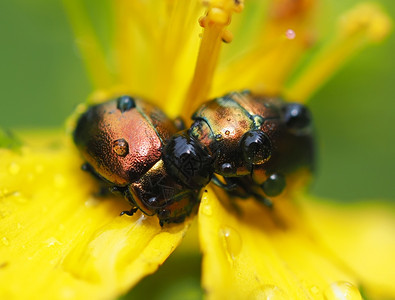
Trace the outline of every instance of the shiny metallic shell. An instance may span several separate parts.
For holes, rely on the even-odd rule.
[[[314,161],[314,144],[312,131],[296,132],[289,131],[283,119],[283,108],[287,103],[277,98],[270,98],[243,93],[234,92],[203,104],[193,115],[195,122],[190,129],[190,133],[211,151],[215,155],[214,172],[225,177],[237,177],[251,175],[256,183],[263,183],[271,173],[278,172],[287,174],[301,167],[311,169]],[[240,142],[244,134],[251,130],[262,130],[271,140],[273,149],[271,158],[268,162],[257,165],[248,164],[243,158],[241,152]]]
[[[94,169],[98,175],[107,181],[117,186],[125,186],[137,180],[145,173],[153,167],[161,158],[161,149],[164,141],[171,137],[177,130],[172,121],[158,108],[140,99],[134,99],[136,106],[123,112],[117,108],[117,101],[115,100],[100,104],[91,107],[80,117],[74,133],[74,139],[77,146],[86,160]]]

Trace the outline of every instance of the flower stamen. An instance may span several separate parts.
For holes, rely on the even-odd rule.
[[[199,24],[204,28],[200,47],[193,78],[187,94],[185,104],[183,108],[183,112],[185,115],[189,115],[194,107],[206,99],[210,89],[213,76],[217,65],[222,42],[231,42],[232,38],[232,34],[225,28],[230,24],[232,13],[242,11],[243,7],[243,3],[238,0],[214,0],[210,1],[204,1],[203,4],[207,6],[206,15],[199,20]]]

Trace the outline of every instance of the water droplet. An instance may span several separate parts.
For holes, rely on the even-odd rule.
[[[44,240],[44,245],[45,243],[47,247],[51,247],[55,245],[61,245],[62,243],[54,237],[52,237],[48,238],[45,242]]]
[[[225,135],[229,135],[230,133],[229,129],[228,131],[227,129],[225,132]]]
[[[119,156],[124,157],[129,153],[129,149],[128,144],[124,138],[116,140],[113,143],[113,151]]]
[[[289,299],[289,298],[285,292],[279,287],[275,285],[264,285],[255,290],[251,295],[251,297],[247,297],[250,299],[263,300],[284,300]]]
[[[16,175],[18,174],[20,170],[20,166],[17,163],[13,162],[9,165],[9,171],[11,175]]]
[[[295,39],[296,35],[295,31],[291,29],[288,29],[285,34],[287,39],[291,40]]]
[[[218,141],[222,139],[222,135],[221,134],[217,134],[215,137],[216,140]]]
[[[357,287],[351,283],[346,281],[338,281],[333,283],[325,290],[324,294],[325,300],[361,300],[362,298],[360,293]]]
[[[5,246],[9,246],[9,242],[7,238],[6,237],[2,237],[2,242]]]
[[[222,244],[231,259],[234,260],[240,252],[242,247],[242,240],[240,234],[234,229],[230,227],[226,226],[227,227],[222,227],[219,232],[219,236]]]
[[[129,96],[125,95],[126,96],[122,96],[117,99],[117,107],[121,112],[122,113],[127,111],[131,109],[136,107],[135,99]]]
[[[233,170],[234,172],[233,168],[232,163],[223,163],[220,168],[220,169],[223,175],[224,174],[232,174]]]

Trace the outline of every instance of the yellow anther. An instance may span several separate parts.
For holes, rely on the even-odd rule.
[[[232,12],[241,12],[243,8],[243,0],[203,0],[202,4],[207,7],[206,15],[199,19],[199,23],[204,29],[201,38],[201,44],[193,78],[186,96],[185,105],[182,112],[186,115],[190,115],[194,108],[203,101],[207,99],[218,60],[222,42],[229,43],[233,40],[233,34],[225,28],[231,23]]]
[[[242,0],[234,0],[235,5],[234,6],[233,10],[235,11],[233,12],[240,13],[244,8],[244,1]]]
[[[208,21],[207,17],[200,17],[198,21],[201,27],[205,28],[208,24],[207,25]]]
[[[213,23],[221,25],[228,25],[230,22],[230,14],[228,13],[224,10],[220,8],[212,7],[214,8],[209,9],[208,14],[207,12],[207,17],[210,23],[212,22]]]
[[[213,8],[220,9],[229,14],[229,17],[232,11],[238,13],[242,11],[244,7],[244,0],[203,0],[202,3],[204,6],[208,7],[208,10],[213,9]]]
[[[229,30],[225,29],[224,30],[222,33],[222,41],[226,43],[230,43],[233,39],[233,34]]]

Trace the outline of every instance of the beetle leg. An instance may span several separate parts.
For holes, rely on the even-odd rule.
[[[228,192],[231,191],[233,191],[239,186],[235,183],[230,183],[230,180],[228,180],[225,178],[226,183],[224,183],[221,181],[219,179],[216,175],[213,175],[211,180],[214,184]]]
[[[252,196],[259,202],[268,207],[268,208],[272,208],[273,204],[271,200],[265,197],[261,194],[255,190],[256,185],[251,185],[247,179],[247,181],[242,178],[235,178],[235,183],[239,188],[231,193],[233,195],[240,198],[248,198]],[[232,178],[228,178],[228,180],[234,179]],[[226,177],[225,180],[227,179]]]
[[[94,170],[94,168],[88,163],[83,163],[81,167],[82,170],[86,172],[88,172],[96,178],[99,179],[101,179]]]
[[[108,191],[115,195],[120,196],[124,196],[125,194],[125,189],[126,188],[117,186],[113,186],[108,188]]]
[[[135,212],[136,213],[138,210],[138,208],[134,207],[135,208],[131,208],[130,211],[122,211],[120,214],[120,216],[125,215],[129,216],[133,216]]]
[[[258,202],[261,203],[271,209],[273,208],[273,202],[269,199],[257,193],[253,193],[253,195]]]

